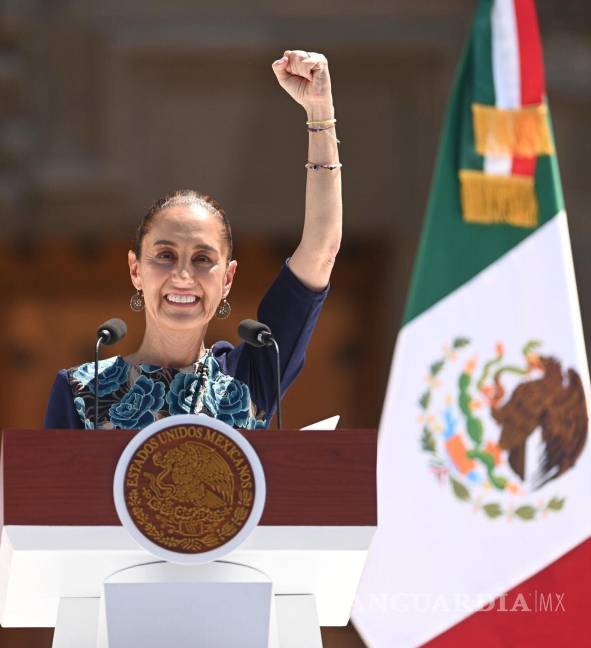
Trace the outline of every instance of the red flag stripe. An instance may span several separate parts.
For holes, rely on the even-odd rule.
[[[513,157],[511,173],[512,175],[531,176],[535,175],[537,157],[529,158],[517,157]]]
[[[534,0],[514,0],[514,6],[518,40],[520,75],[521,106],[524,106],[541,103],[545,93],[544,73],[541,42]],[[525,158],[513,157],[511,174],[535,176],[536,158]]]
[[[533,0],[514,0],[514,5],[518,37],[520,73],[521,105],[524,106],[541,103],[544,97],[545,89],[542,50],[535,5]]]
[[[427,643],[422,648],[465,648],[477,646],[481,648],[539,648],[563,646],[591,646],[591,624],[588,604],[591,599],[591,540],[590,538],[556,561],[495,601],[488,611],[479,611]]]

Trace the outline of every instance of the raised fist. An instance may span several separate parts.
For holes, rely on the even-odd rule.
[[[272,67],[279,83],[294,100],[304,107],[313,118],[331,118],[333,113],[333,105],[330,76],[326,57],[319,53],[296,50],[286,50],[282,58],[273,62]]]

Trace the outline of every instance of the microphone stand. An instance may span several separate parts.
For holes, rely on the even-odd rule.
[[[278,429],[281,430],[282,428],[282,420],[281,397],[281,388],[280,365],[280,356],[278,344],[274,337],[270,337],[269,340],[275,348],[276,354],[276,372],[277,384],[276,388],[277,408],[277,415]]]
[[[113,344],[119,341],[126,335],[127,327],[123,320],[116,318],[112,318],[100,325],[96,332],[97,338],[95,349],[94,368],[94,395],[95,399],[94,406],[94,430],[98,429],[99,377],[98,366],[100,345],[103,343],[107,345]]]
[[[99,352],[100,346],[103,341],[103,337],[100,333],[97,338],[95,349],[94,372],[95,383],[94,386],[94,395],[95,399],[94,406],[94,429],[97,430],[98,428],[98,391],[99,393],[98,384],[98,370]]]

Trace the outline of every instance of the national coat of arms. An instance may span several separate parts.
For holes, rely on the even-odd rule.
[[[246,455],[237,443],[219,430],[202,425],[183,424],[169,427],[148,437],[136,450],[127,465],[124,477],[124,496],[129,514],[136,527],[153,543],[169,551],[194,554],[211,551],[230,541],[243,527],[251,512],[255,496],[255,481],[252,467]]]
[[[562,509],[566,499],[557,495],[535,497],[537,491],[562,475],[574,466],[586,443],[588,426],[588,415],[583,386],[579,375],[574,368],[565,369],[557,358],[540,353],[541,343],[529,340],[522,349],[520,357],[507,359],[504,344],[497,343],[490,356],[481,362],[471,349],[470,339],[459,337],[444,349],[443,355],[432,363],[428,370],[427,387],[419,399],[421,430],[421,448],[429,457],[429,467],[441,484],[449,484],[454,495],[491,519],[503,516],[531,520]]]

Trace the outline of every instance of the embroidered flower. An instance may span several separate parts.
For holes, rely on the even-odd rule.
[[[130,366],[119,357],[115,357],[99,361],[99,383],[98,396],[102,397],[116,391],[123,384],[127,381]],[[79,366],[73,373],[72,378],[88,388],[94,392],[94,363],[90,362]]]
[[[144,363],[139,365],[139,369],[140,368],[142,372],[150,374],[157,373],[162,371],[162,367],[156,365]]]
[[[170,415],[185,414],[190,412],[190,407],[196,380],[195,375],[186,373],[178,372],[170,384],[168,393],[166,395],[166,401],[168,405]]]
[[[111,406],[109,410],[109,417],[115,426],[122,429],[141,429],[155,421],[154,413],[159,411],[163,407],[165,387],[163,383],[159,381],[155,382],[149,378],[141,375],[126,395],[122,398],[120,402]]]
[[[267,427],[265,418],[257,418],[253,415],[256,410],[253,406],[248,385],[233,377],[223,373],[218,362],[214,357],[210,357],[207,362],[207,371],[209,379],[207,383],[203,399],[203,406],[213,417],[223,421],[234,427],[245,429],[258,429]]]
[[[219,373],[214,381],[209,383],[208,388],[205,394],[204,403],[214,414],[216,418],[234,427],[246,427],[251,417],[250,410],[250,395],[248,386],[240,381],[224,374]]]
[[[244,429],[266,429],[267,424],[265,419],[258,419],[253,416],[251,416],[248,421],[246,425],[243,426]]]
[[[74,403],[76,411],[82,421],[84,425],[85,429],[94,429],[94,423],[86,417],[86,407],[84,399],[81,397],[77,397],[74,399]]]

